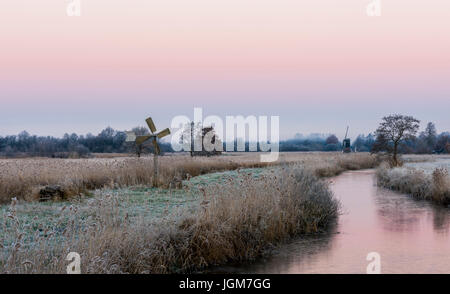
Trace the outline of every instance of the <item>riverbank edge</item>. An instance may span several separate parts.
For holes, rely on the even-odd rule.
[[[424,171],[412,168],[406,170],[395,168],[390,168],[383,164],[378,167],[376,171],[376,178],[378,186],[402,193],[407,194],[416,199],[430,201],[440,205],[446,206],[450,206],[450,182],[448,179],[448,172],[444,169],[440,168],[436,168],[431,175],[426,174]]]

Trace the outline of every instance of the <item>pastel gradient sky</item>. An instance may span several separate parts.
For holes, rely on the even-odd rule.
[[[152,116],[159,128],[168,126],[175,115],[193,116],[193,107],[202,107],[205,115],[280,115],[281,138],[291,137],[296,133],[335,133],[341,137],[349,124],[352,137],[373,131],[383,115],[397,112],[416,116],[424,123],[434,121],[439,131],[450,130],[450,0],[382,0],[381,17],[367,17],[366,11],[368,0],[81,0],[81,17],[66,16],[67,0],[2,0],[0,6],[0,135],[15,134],[25,129],[33,134],[62,136],[65,132],[97,133],[106,126],[124,130],[143,123],[146,116]]]

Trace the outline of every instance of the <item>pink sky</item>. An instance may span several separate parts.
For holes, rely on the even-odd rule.
[[[70,0],[2,0],[0,14],[0,98],[3,103],[0,109],[0,135],[16,133],[24,129],[37,134],[61,135],[65,132],[95,133],[107,125],[120,129],[127,129],[142,123],[145,117],[151,115],[162,125],[168,125],[174,115],[193,115],[193,106],[203,107],[205,114],[228,115],[280,115],[281,137],[289,137],[297,133],[320,132],[342,134],[349,123],[353,136],[373,131],[382,115],[396,112],[414,115],[423,121],[435,121],[439,131],[450,130],[450,1],[382,0],[382,14],[378,17],[367,17],[365,10],[370,1],[358,0],[275,0],[189,0],[81,0],[81,17],[68,17],[65,9]]]

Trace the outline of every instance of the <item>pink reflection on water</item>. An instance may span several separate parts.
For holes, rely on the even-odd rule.
[[[232,272],[257,273],[356,273],[365,274],[368,263],[366,259],[367,254],[374,251],[381,254],[381,273],[450,273],[450,208],[440,207],[425,201],[417,201],[408,196],[376,187],[373,171],[356,171],[342,174],[332,180],[331,187],[336,197],[341,201],[344,213],[340,218],[336,227],[331,229],[330,233],[319,236],[303,238],[284,246],[270,258],[250,265],[223,268],[219,271]]]

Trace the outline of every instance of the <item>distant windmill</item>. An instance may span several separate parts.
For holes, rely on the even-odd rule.
[[[171,129],[167,128],[160,132],[155,134],[156,128],[153,122],[152,118],[146,118],[146,122],[151,132],[151,135],[136,136],[135,132],[127,132],[126,142],[135,142],[136,145],[139,146],[151,139],[153,140],[154,152],[154,171],[153,186],[156,187],[158,183],[157,184],[158,172],[158,155],[162,152],[156,139],[160,139],[170,134],[170,130]]]
[[[351,151],[351,142],[350,138],[347,138],[348,132],[349,127],[347,126],[346,134],[344,139],[343,142],[343,153],[350,153]]]

